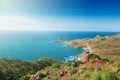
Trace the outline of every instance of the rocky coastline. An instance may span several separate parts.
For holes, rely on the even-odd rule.
[[[94,38],[87,38],[74,40],[68,41],[69,40],[58,39],[54,41],[57,42],[64,43],[65,45],[73,48],[82,49],[84,50],[83,54],[96,54],[101,56],[104,57],[104,55],[108,55],[110,59],[111,59],[113,60],[112,56],[111,58],[111,54],[114,58],[115,57],[114,60],[117,60],[119,57],[120,56],[114,56],[117,54],[118,55],[120,54],[120,44],[119,46],[120,42],[120,34],[115,34],[117,35],[110,36],[106,36],[102,37],[98,35]],[[78,60],[80,59],[78,56]],[[78,55],[79,56],[82,54]]]

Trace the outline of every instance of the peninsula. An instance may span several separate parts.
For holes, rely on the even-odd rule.
[[[77,49],[81,48],[85,50],[87,54],[88,53],[96,54],[102,57],[103,58],[107,58],[113,60],[120,60],[120,55],[119,57],[120,53],[120,34],[116,34],[118,35],[109,36],[105,36],[103,37],[99,36],[99,35],[94,38],[90,38],[80,39],[70,41],[66,41],[61,39],[62,40],[58,42],[64,42],[64,44],[70,47],[75,48],[79,48]]]
[[[99,51],[103,50],[104,48],[104,50],[107,49],[111,49],[115,48],[113,49],[118,48],[120,47],[119,43],[120,45],[119,39],[120,41],[120,34],[116,34],[118,35],[111,36],[107,36],[103,37],[97,36],[94,38],[90,38],[80,39],[69,41],[65,41],[65,44],[71,47],[76,48],[83,48],[88,46],[92,48],[94,54],[95,53],[97,52],[98,53],[101,53]],[[98,49],[98,52],[97,51]]]

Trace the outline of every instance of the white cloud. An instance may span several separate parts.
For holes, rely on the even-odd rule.
[[[97,19],[89,18],[91,19],[81,18],[68,18],[62,17],[64,18],[60,17],[46,17],[42,16],[38,17],[39,16],[32,18],[34,17],[28,16],[30,17],[26,16],[0,16],[0,30],[33,30],[35,31],[40,30],[38,31],[43,31],[48,30],[46,31],[53,30],[57,30],[57,31],[59,30],[64,31],[62,30],[77,31],[97,31],[95,30],[100,31],[116,31],[120,30],[120,25],[119,27],[120,23],[120,19],[113,19],[115,18],[107,19]]]
[[[32,22],[32,20],[26,17],[18,16],[0,16],[0,22]]]

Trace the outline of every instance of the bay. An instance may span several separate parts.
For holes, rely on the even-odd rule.
[[[51,42],[59,38],[60,38],[64,40],[70,40],[86,38],[93,38],[98,35],[103,36],[109,36],[114,35],[120,33],[118,32],[83,32],[65,31],[1,31],[0,34],[0,58],[10,58],[24,60],[33,61],[31,60],[36,60],[43,57],[47,57],[55,59],[59,61],[64,61],[64,57],[74,56],[75,55],[80,54],[84,51],[81,49],[77,49],[71,48],[67,46],[66,46],[62,43]]]

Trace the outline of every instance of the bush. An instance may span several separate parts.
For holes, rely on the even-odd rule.
[[[117,73],[111,72],[101,72],[97,74],[95,80],[117,80]]]
[[[78,65],[78,63],[76,62],[72,62],[71,65],[73,67],[77,67]]]
[[[41,70],[42,71],[38,71],[36,74],[40,76],[41,78],[45,78],[47,74],[48,73],[44,72]]]
[[[77,72],[78,71],[73,68],[74,67],[69,67],[68,71],[68,75],[71,75]]]
[[[81,65],[81,62],[79,61],[75,61],[77,62],[74,61],[72,62],[67,62],[67,66],[77,67],[80,63]]]
[[[42,78],[46,77],[46,75],[42,73],[39,73],[39,76]]]
[[[73,77],[72,80],[79,80],[78,77]]]
[[[28,77],[23,75],[29,74],[32,74],[39,70],[40,70],[46,67],[51,65],[52,63],[57,62],[52,59],[46,58],[42,58],[39,60],[29,62],[31,61],[26,61],[11,59],[0,59],[0,80],[17,80],[21,78],[21,79]],[[22,75],[22,78],[21,77]]]
[[[84,78],[85,79],[89,79],[91,77],[90,73],[85,73],[83,74]]]
[[[106,62],[112,62],[108,59],[101,59]]]
[[[45,78],[42,80],[59,80],[56,78]]]
[[[52,68],[54,69],[58,68],[59,70],[60,66],[60,64],[61,63],[57,62],[52,64]]]
[[[99,56],[95,54],[89,54],[88,57],[90,59],[96,60],[100,60],[101,59],[100,56]]]
[[[53,63],[58,62],[54,60],[49,58],[41,58],[37,60],[33,62],[33,63],[37,65],[37,67],[35,68],[41,69],[46,68],[44,67],[51,66]]]
[[[101,77],[100,73],[99,75],[98,73],[95,78],[95,80],[102,80]]]
[[[30,74],[26,75],[25,75],[20,78],[20,80],[29,80],[30,78]]]
[[[67,66],[71,66],[71,63],[73,62],[67,62]]]

